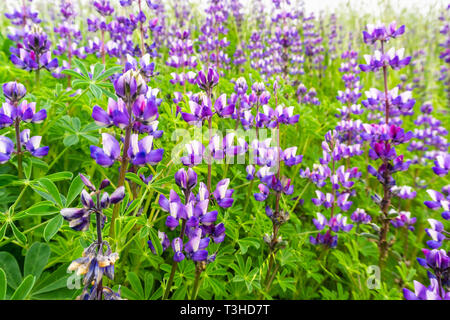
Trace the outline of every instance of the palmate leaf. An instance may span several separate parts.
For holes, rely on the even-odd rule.
[[[15,258],[8,252],[0,252],[0,268],[5,272],[8,286],[12,288],[12,289],[16,289],[20,284],[22,281],[22,274],[20,270],[19,266]]]
[[[99,79],[98,78],[105,69],[105,67],[104,65],[100,63],[96,63],[94,66],[94,71],[92,77],[95,80]]]
[[[103,80],[113,75],[114,74],[118,73],[122,71],[122,67],[120,66],[116,66],[107,69],[100,75],[95,79],[99,81],[102,80]]]
[[[127,274],[127,278],[130,283],[131,287],[136,294],[139,299],[141,300],[145,299],[144,292],[141,282],[138,276],[134,272],[130,272]]]
[[[26,213],[33,216],[40,216],[51,215],[56,213],[60,211],[60,209],[54,206],[52,202],[50,201],[42,201],[35,204],[29,208],[25,210]]]
[[[5,299],[6,295],[7,285],[7,281],[5,272],[0,267],[0,301]]]
[[[78,78],[73,81],[72,80],[72,85],[74,85],[74,81],[78,79],[82,79],[86,80],[89,78],[87,78],[82,74],[79,73],[74,70],[70,69],[66,69],[61,71],[62,75],[63,74],[69,75],[76,78]]]
[[[25,257],[24,266],[24,277],[30,274],[35,276],[38,280],[47,263],[50,256],[50,248],[47,244],[43,243],[35,242],[30,248],[27,253]]]
[[[36,278],[32,275],[31,274],[24,278],[22,282],[11,297],[11,300],[25,300],[29,295],[34,285]]]
[[[81,72],[81,75],[82,73],[84,79],[89,80],[90,80],[89,73],[88,69],[83,62],[76,58],[75,59],[74,57],[73,62],[76,66]]]
[[[57,187],[56,186],[52,181],[47,178],[42,178],[38,180],[41,185],[47,193],[51,196],[53,200],[58,206],[62,208],[63,206],[62,200]]]
[[[59,230],[61,227],[63,223],[63,218],[61,215],[57,215],[57,216],[51,219],[46,226],[44,230],[44,238],[46,242],[50,241],[53,237]]]
[[[73,180],[69,188],[66,200],[66,205],[64,206],[69,207],[75,199],[82,191],[85,186],[81,179],[79,175],[77,175]]]
[[[9,225],[10,225],[13,232],[14,236],[20,243],[25,244],[27,243],[27,239],[26,237],[13,222],[10,222]]]

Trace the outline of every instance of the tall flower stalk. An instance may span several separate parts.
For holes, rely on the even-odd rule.
[[[61,210],[61,214],[65,220],[69,221],[69,226],[76,231],[88,231],[90,224],[91,215],[95,214],[97,240],[83,250],[83,256],[73,261],[68,267],[68,271],[76,271],[78,275],[84,275],[83,284],[84,284],[83,293],[76,299],[83,300],[121,300],[120,292],[115,292],[111,289],[103,285],[103,275],[112,280],[114,279],[114,267],[115,263],[119,257],[118,253],[112,252],[109,243],[102,238],[102,231],[106,217],[102,212],[111,205],[120,203],[126,194],[123,186],[119,187],[110,195],[103,190],[111,184],[109,180],[103,180],[97,190],[90,180],[80,173],[81,179],[90,192],[83,190],[80,198],[83,208],[66,208]]]
[[[114,88],[119,99],[116,101],[109,99],[107,112],[98,106],[94,106],[92,116],[98,125],[105,126],[115,126],[125,132],[123,143],[122,155],[120,144],[114,137],[107,133],[102,133],[103,141],[103,149],[96,146],[91,146],[91,156],[99,164],[106,167],[111,167],[117,160],[120,164],[120,170],[117,185],[119,187],[124,185],[126,172],[130,163],[136,166],[141,166],[147,164],[154,165],[162,160],[164,149],[153,150],[153,138],[159,138],[163,133],[157,130],[158,122],[158,108],[162,100],[156,98],[158,90],[148,88],[141,74],[133,69],[129,69],[114,81]],[[120,207],[116,205],[113,210],[110,228],[110,236],[114,237],[115,220],[117,219]],[[139,141],[139,133],[145,133],[148,135]]]
[[[46,110],[42,109],[36,113],[36,103],[32,102],[28,103],[26,100],[22,100],[26,94],[26,87],[20,83],[14,82],[3,83],[2,89],[6,100],[0,109],[0,128],[14,126],[16,149],[14,152],[14,144],[11,139],[5,136],[0,136],[0,163],[4,163],[10,160],[11,155],[15,153],[17,157],[17,166],[19,179],[23,179],[23,156],[26,150],[33,156],[38,157],[42,157],[48,154],[49,146],[40,147],[42,136],[30,136],[30,129],[25,129],[21,130],[20,126],[22,122],[27,123],[40,123],[44,121],[47,116]]]
[[[379,97],[378,104],[384,108],[384,124],[380,124],[366,125],[365,128],[371,142],[371,149],[368,154],[373,160],[382,159],[382,164],[377,170],[369,165],[368,172],[378,179],[382,185],[383,189],[383,194],[382,199],[374,195],[373,199],[380,206],[381,214],[380,220],[381,224],[378,243],[379,249],[379,264],[382,269],[386,262],[389,248],[391,245],[387,238],[391,219],[389,215],[389,211],[391,206],[392,188],[395,184],[392,174],[397,171],[406,171],[410,165],[410,161],[404,162],[402,155],[398,157],[394,146],[408,142],[412,136],[411,132],[405,133],[403,129],[393,124],[390,124],[390,115],[391,101],[388,86],[388,66],[395,70],[399,70],[409,64],[411,57],[403,58],[404,49],[396,50],[392,47],[386,54],[385,46],[388,41],[397,37],[403,34],[405,30],[405,25],[397,28],[395,21],[387,27],[381,24],[375,25],[368,25],[366,31],[362,31],[365,44],[374,44],[378,41],[380,44],[381,51],[376,50],[372,56],[368,55],[364,56],[367,64],[361,64],[360,69],[364,72],[375,72],[381,69],[383,73],[384,97]]]

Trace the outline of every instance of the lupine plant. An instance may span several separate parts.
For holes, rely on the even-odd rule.
[[[41,300],[64,299],[97,300],[327,300],[450,299],[448,239],[450,213],[448,75],[448,0],[393,5],[390,1],[367,2],[335,0],[326,5],[321,1],[281,0],[52,0],[3,0],[0,9],[0,255],[0,300]],[[165,316],[176,319],[177,308],[168,308]],[[376,19],[400,21],[385,25]]]
[[[365,56],[366,64],[361,64],[360,69],[365,72],[375,72],[379,70],[383,70],[384,88],[384,96],[378,95],[378,104],[382,106],[382,110],[384,114],[385,120],[383,124],[378,124],[366,125],[365,128],[370,144],[369,157],[374,160],[380,159],[382,163],[377,170],[369,164],[368,172],[375,177],[383,185],[383,196],[381,197],[376,194],[372,196],[373,201],[381,208],[381,226],[379,234],[379,260],[380,266],[384,266],[391,243],[387,238],[391,219],[389,215],[392,195],[392,188],[396,183],[391,174],[397,172],[406,171],[410,165],[410,161],[403,161],[403,155],[397,155],[395,147],[409,141],[412,136],[412,132],[406,132],[401,128],[394,124],[390,124],[390,118],[391,112],[396,110],[393,100],[403,100],[401,96],[394,97],[389,95],[388,86],[388,68],[390,67],[394,70],[398,70],[409,64],[411,57],[403,57],[404,48],[397,50],[391,48],[387,53],[385,50],[385,45],[389,40],[394,39],[401,35],[405,32],[405,26],[403,25],[397,28],[396,22],[393,22],[388,26],[380,24],[367,26],[367,30],[362,32],[365,44],[371,44],[380,43],[381,51],[375,50],[374,54]]]

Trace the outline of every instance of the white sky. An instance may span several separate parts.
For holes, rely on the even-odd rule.
[[[386,4],[389,4],[398,12],[406,8],[412,8],[419,11],[423,14],[426,14],[430,8],[440,9],[449,4],[450,0],[303,0],[307,12],[331,11],[332,12],[337,8],[345,6],[349,3],[355,8],[364,13],[370,13],[375,16],[380,16],[380,9],[386,7]],[[59,4],[60,0],[35,0],[32,2],[33,6],[40,4],[52,5],[52,3]],[[186,1],[200,3],[202,7],[207,5],[209,1],[203,0],[163,0],[163,2],[172,3],[175,1]],[[16,7],[20,2],[17,0],[0,0],[0,2],[6,2],[7,6],[5,7]],[[248,10],[251,10],[250,5],[252,1],[250,0],[240,0]],[[75,3],[88,3],[90,0],[71,0]],[[115,7],[119,6],[119,0],[111,0]],[[268,4],[272,4],[272,0],[262,0]],[[0,11],[4,11],[7,8],[0,8]]]

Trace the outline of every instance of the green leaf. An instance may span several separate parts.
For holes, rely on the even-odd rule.
[[[63,141],[64,146],[68,147],[74,145],[78,144],[79,140],[78,135],[76,134],[71,134],[73,135],[66,136]]]
[[[46,162],[32,156],[31,161],[33,164],[33,166],[41,169],[48,170],[48,164]]]
[[[56,186],[52,181],[47,178],[43,178],[39,179],[39,182],[46,190],[51,196],[55,202],[56,203],[61,207],[63,207],[61,197],[58,190]]]
[[[14,181],[18,180],[17,176],[16,175],[4,174],[0,174],[0,187],[2,187],[6,186],[10,184]]]
[[[62,74],[65,74],[75,77],[79,79],[83,79],[84,77],[82,75],[75,71],[70,69],[66,69],[61,71]]]
[[[58,231],[62,225],[63,221],[63,217],[60,215],[58,215],[50,220],[50,221],[46,226],[44,230],[44,238],[46,242],[50,241],[53,237]]]
[[[361,233],[360,236],[365,237],[371,239],[379,240],[379,237],[376,235],[369,233]]]
[[[106,96],[115,100],[117,99],[117,96],[115,94],[108,90],[102,87],[100,87],[101,90]]]
[[[7,284],[6,273],[0,267],[0,300],[5,300],[6,294]]]
[[[10,225],[12,229],[13,233],[15,237],[20,243],[25,244],[27,243],[27,239],[25,235],[17,228],[13,222],[11,222]]]
[[[151,292],[153,288],[154,279],[152,274],[148,272],[148,273],[145,274],[144,279],[145,297],[146,300],[148,300],[150,296]]]
[[[47,244],[43,243],[35,242],[30,248],[27,253],[25,257],[24,266],[24,277],[30,274],[35,276],[36,279],[39,279],[40,276],[47,263],[50,256],[50,248]]]
[[[83,76],[86,80],[89,80],[89,73],[87,67],[78,59],[74,58],[73,61],[74,63],[80,70]]]
[[[91,123],[90,123],[86,125],[82,128],[81,132],[85,132],[86,134],[86,132],[97,131],[101,128],[103,127],[99,126],[94,122],[93,122]]]
[[[64,172],[60,172],[52,174],[45,176],[45,178],[50,180],[53,181],[57,181],[68,180],[72,179],[73,175],[73,173],[68,171],[62,171]]]
[[[31,291],[35,282],[35,278],[33,275],[29,275],[25,278],[24,278],[22,282],[11,297],[11,300],[24,300],[27,298]]]
[[[70,205],[81,192],[85,186],[81,179],[79,175],[73,179],[73,180],[69,188],[68,195],[67,193],[66,207],[69,207]]]
[[[7,279],[7,283],[12,289],[16,289],[22,281],[22,275],[17,262],[15,258],[8,252],[0,252],[0,268],[5,272]]]
[[[60,212],[60,211],[61,210],[54,206],[52,202],[50,201],[43,201],[35,204],[25,211],[28,215],[51,215]]]
[[[131,290],[125,286],[121,287],[121,292],[123,296],[124,297],[128,299],[134,300],[138,300],[140,299],[138,295]]]
[[[162,254],[162,246],[161,241],[158,236],[157,231],[156,233],[155,229],[151,228],[150,231],[150,238],[155,249],[156,253],[158,256]]]
[[[122,67],[120,66],[115,66],[117,67],[112,67],[104,71],[96,80],[102,80],[107,78],[114,74],[122,71]]]
[[[67,263],[60,265],[57,269],[50,272],[44,272],[39,280],[34,287],[32,296],[37,295],[53,291],[62,288],[67,288],[68,284],[68,279],[70,275],[67,271],[68,264]]]
[[[184,300],[186,298],[187,290],[186,286],[181,286],[175,291],[172,297],[172,300]]]
[[[144,295],[144,291],[142,287],[142,285],[137,275],[133,272],[128,272],[127,276],[128,280],[129,281],[134,292],[138,294],[140,299],[141,300],[145,298]]]
[[[23,170],[25,174],[25,177],[29,180],[31,179],[32,167],[32,163],[30,159],[31,158],[25,158],[23,162]]]
[[[89,87],[90,90],[96,99],[100,99],[102,95],[102,91],[101,88],[93,84],[90,84]]]
[[[90,80],[78,79],[76,79],[72,81],[72,86],[74,90],[81,88],[83,88],[89,85],[90,84]]]
[[[0,241],[4,238],[8,224],[7,223],[3,223],[5,224],[0,228]]]
[[[105,69],[105,67],[104,65],[100,63],[96,63],[94,66],[93,79],[97,79]]]
[[[126,175],[126,179],[128,179],[136,183],[137,184],[142,186],[146,188],[147,186],[135,173],[131,172],[127,172]]]
[[[257,249],[259,249],[260,245],[260,241],[256,238],[249,237],[238,240],[238,243],[240,247],[242,254],[246,254],[248,247],[253,246]]]

